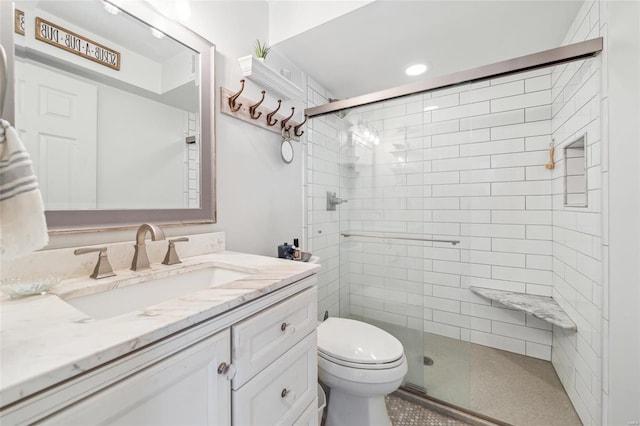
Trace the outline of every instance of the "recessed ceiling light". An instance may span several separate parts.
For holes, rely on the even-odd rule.
[[[103,1],[103,4],[104,8],[107,12],[111,14],[116,15],[119,13],[119,9],[115,6],[113,4],[106,2]]]
[[[435,105],[430,105],[432,106],[428,106],[424,108],[424,111],[430,111],[438,109],[439,107]]]
[[[412,76],[416,76],[425,73],[427,70],[427,65],[425,64],[415,64],[408,67],[407,67],[405,71],[407,75]]]

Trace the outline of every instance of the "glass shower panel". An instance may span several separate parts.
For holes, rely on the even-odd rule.
[[[450,343],[440,336],[450,336],[450,329],[433,321],[434,311],[437,319],[459,314],[459,304],[453,308],[454,283],[459,288],[459,278],[451,269],[460,258],[459,249],[446,242],[433,242],[432,239],[459,240],[459,227],[449,223],[446,212],[434,215],[435,208],[443,208],[452,201],[439,192],[433,200],[432,174],[438,184],[449,185],[447,172],[432,172],[432,162],[436,159],[446,160],[458,153],[458,139],[469,137],[459,127],[459,117],[467,112],[465,107],[459,107],[459,91],[468,90],[468,84],[460,87],[407,97],[357,108],[335,114],[342,124],[340,134],[340,176],[341,198],[347,198],[349,203],[340,205],[341,244],[341,315],[366,321],[387,330],[403,343],[409,364],[405,386],[436,397],[467,405],[468,387],[456,388],[456,397],[452,398],[449,391],[451,374],[466,377],[468,369],[467,351],[462,347],[454,354],[441,352]],[[444,303],[434,306],[434,285],[438,294],[448,298]],[[452,142],[440,136],[450,132],[457,132]],[[450,273],[446,276],[434,271],[434,264]]]
[[[469,379],[471,362],[468,337],[465,333],[469,320],[464,314],[464,293],[462,275],[468,266],[465,261],[469,242],[462,234],[462,224],[467,222],[465,210],[461,210],[461,196],[473,191],[473,187],[461,177],[461,171],[475,161],[461,155],[462,147],[473,142],[476,137],[467,124],[476,107],[468,102],[468,95],[472,87],[469,83],[424,94],[425,110],[429,111],[424,130],[426,142],[424,152],[425,171],[424,184],[425,235],[436,240],[459,241],[455,244],[440,242],[424,242],[425,271],[424,275],[425,339],[424,345],[425,355],[431,363],[423,368],[428,396],[465,408],[470,404]]]
[[[561,180],[561,169],[546,168],[552,142],[552,68],[543,68],[475,83],[464,99],[470,106],[470,116],[459,124],[470,131],[470,143],[460,145],[460,239],[467,243],[461,244],[460,303],[466,324],[460,331],[470,350],[469,376],[466,384],[470,392],[469,409],[513,424],[521,424],[523,419],[500,407],[522,405],[524,400],[513,377],[507,374],[506,360],[524,370],[533,358],[551,356],[551,326],[530,316],[479,296],[472,291],[473,287],[547,296],[552,296],[551,245],[550,239],[553,209],[553,180]]]
[[[423,112],[422,94],[411,97],[357,108],[340,113],[342,121],[340,167],[342,198],[348,199],[348,203],[341,206],[341,255],[348,273],[341,275],[341,289],[348,289],[349,301],[348,310],[340,311],[342,315],[368,322],[388,331],[403,343],[409,366],[405,385],[420,391],[424,391],[423,352],[424,288],[423,284],[424,262],[422,255],[422,242],[411,238],[422,235],[424,215],[423,206]]]

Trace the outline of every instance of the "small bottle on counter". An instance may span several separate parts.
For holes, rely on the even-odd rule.
[[[301,258],[301,251],[299,247],[299,241],[296,237],[293,241],[293,245],[295,250],[294,253],[294,259],[296,260],[300,260]]]

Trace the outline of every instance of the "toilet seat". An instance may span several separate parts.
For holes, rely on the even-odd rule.
[[[343,366],[353,368],[368,370],[377,370],[390,369],[399,366],[403,361],[402,353],[397,360],[389,362],[381,363],[363,363],[351,362],[343,360],[326,353],[319,349],[318,352],[318,356],[326,361],[334,363]]]
[[[318,352],[320,356],[331,362],[348,367],[366,369],[382,369],[393,368],[402,362],[404,352],[402,344],[393,336],[385,331],[366,323],[349,319],[332,317],[327,319],[318,326]]]

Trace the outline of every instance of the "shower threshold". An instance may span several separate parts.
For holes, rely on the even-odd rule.
[[[404,385],[393,394],[412,403],[420,405],[431,410],[475,426],[514,426],[510,424],[473,411],[456,406],[428,395],[421,391],[417,391],[410,387]]]

